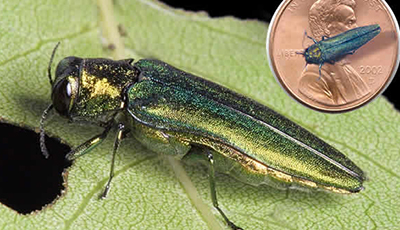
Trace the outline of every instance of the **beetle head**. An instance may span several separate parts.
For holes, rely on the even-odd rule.
[[[75,102],[77,98],[79,86],[78,81],[79,83],[80,70],[82,66],[83,59],[76,57],[66,57],[60,61],[56,69],[56,73],[54,82],[52,86],[52,94],[51,96],[54,107],[59,114],[67,118],[71,118],[71,111]]]
[[[305,50],[303,56],[304,54],[305,59],[308,64],[321,64],[322,62],[322,55],[321,50],[318,46],[314,45],[312,45]]]

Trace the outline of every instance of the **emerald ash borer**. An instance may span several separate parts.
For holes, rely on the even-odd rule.
[[[323,36],[321,41],[317,41],[311,37],[306,34],[306,36],[314,42],[314,44],[305,49],[304,52],[297,52],[305,57],[306,65],[311,64],[315,64],[319,65],[319,75],[321,78],[321,69],[324,63],[328,63],[333,64],[341,59],[348,54],[352,54],[358,49],[367,43],[380,33],[381,29],[378,24],[377,24],[354,28],[339,34],[330,38]]]
[[[363,190],[364,172],[342,153],[298,125],[267,107],[217,84],[178,69],[159,60],[143,59],[133,63],[133,59],[115,60],[92,58],[67,57],[61,60],[56,69],[54,80],[51,76],[51,65],[57,46],[53,50],[48,69],[48,75],[52,89],[52,103],[43,113],[40,123],[40,141],[43,154],[47,157],[48,153],[45,145],[44,122],[49,111],[53,108],[62,116],[73,122],[77,121],[97,124],[104,127],[104,131],[88,140],[71,151],[66,157],[71,160],[81,156],[103,141],[114,126],[118,130],[113,149],[110,176],[102,196],[107,196],[113,176],[115,156],[121,141],[128,131],[140,142],[154,152],[171,155],[179,159],[203,159],[209,166],[209,180],[213,205],[232,229],[241,229],[232,223],[219,207],[217,200],[214,171],[228,174],[241,181],[252,185],[271,184],[279,188],[298,188],[305,187],[345,194],[356,193]]]

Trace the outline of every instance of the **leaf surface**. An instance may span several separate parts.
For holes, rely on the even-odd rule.
[[[399,140],[400,130],[400,115],[383,96],[358,110],[342,114],[325,114],[310,110],[295,102],[281,89],[269,70],[265,49],[267,25],[258,21],[240,20],[230,17],[212,19],[203,13],[194,13],[173,9],[160,3],[149,0],[115,0],[113,4],[101,1],[32,1],[26,0],[15,2],[9,0],[1,3],[0,42],[0,117],[8,122],[25,125],[33,129],[38,127],[41,113],[50,102],[50,89],[46,73],[50,54],[56,42],[61,41],[61,45],[55,57],[55,62],[66,56],[124,58],[156,58],[189,72],[218,83],[267,105],[298,123],[340,150],[367,172],[369,179],[365,184],[366,190],[358,194],[346,196],[318,192],[283,191],[265,186],[253,187],[236,181],[225,175],[217,175],[217,191],[219,202],[231,220],[245,229],[392,229],[398,227],[398,217],[400,202],[397,189],[400,182]],[[213,209],[210,196],[207,171],[203,166],[188,166],[155,154],[147,150],[131,137],[123,142],[116,161],[116,174],[107,200],[98,199],[108,178],[114,134],[110,134],[105,142],[88,154],[75,161],[68,174],[66,193],[51,205],[31,215],[20,215],[6,206],[0,205],[0,229],[227,229],[219,214]],[[46,126],[46,130],[75,146],[102,131],[98,127],[70,124],[56,115]],[[118,35],[118,25],[126,34],[125,38]]]

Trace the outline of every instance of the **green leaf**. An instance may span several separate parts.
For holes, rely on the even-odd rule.
[[[295,102],[285,94],[273,77],[268,67],[265,49],[267,25],[258,21],[240,20],[230,17],[212,19],[203,13],[193,13],[172,9],[160,3],[149,0],[116,0],[112,3],[100,1],[8,1],[1,2],[0,41],[0,117],[8,122],[24,124],[33,129],[38,127],[41,113],[50,102],[50,89],[46,73],[49,57],[56,42],[62,41],[55,58],[56,62],[66,56],[127,58],[137,58],[150,57],[160,59],[177,67],[221,84],[250,97],[274,109],[300,124],[339,149],[366,171],[369,179],[365,184],[366,190],[358,194],[346,196],[317,192],[283,191],[265,186],[253,187],[236,181],[225,175],[217,175],[217,190],[219,201],[228,216],[238,225],[246,229],[352,229],[369,228],[392,229],[397,226],[400,201],[397,188],[400,181],[400,168],[398,138],[400,134],[400,116],[383,96],[358,110],[342,114],[325,114],[310,110]],[[51,205],[31,215],[21,215],[4,206],[0,206],[0,229],[208,229],[227,229],[221,217],[212,207],[206,170],[200,166],[187,166],[148,151],[132,138],[128,138],[122,145],[116,160],[116,174],[107,200],[98,199],[108,178],[113,138],[106,141],[90,153],[75,161],[68,174],[66,193]],[[46,126],[46,130],[75,146],[102,130],[97,127],[70,124],[56,115]],[[126,37],[119,37],[117,27],[119,23],[126,32]],[[115,50],[104,48],[112,43]]]

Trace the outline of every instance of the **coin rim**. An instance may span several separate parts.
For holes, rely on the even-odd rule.
[[[397,58],[395,63],[392,68],[390,76],[379,90],[378,89],[372,97],[362,103],[356,104],[350,107],[344,108],[325,108],[317,107],[314,105],[301,100],[296,94],[291,92],[288,87],[286,87],[279,77],[275,70],[276,70],[275,62],[272,61],[271,55],[272,51],[270,46],[271,34],[275,31],[277,26],[276,21],[278,16],[287,6],[292,0],[286,0],[281,2],[274,14],[268,26],[268,29],[266,41],[266,47],[268,62],[270,68],[276,80],[284,91],[294,100],[302,105],[312,109],[320,112],[331,113],[342,113],[351,111],[362,107],[370,103],[378,98],[387,88],[390,84],[394,78],[398,69],[400,60],[400,32],[399,25],[397,19],[392,10],[385,0],[380,0],[388,11],[397,33]]]

